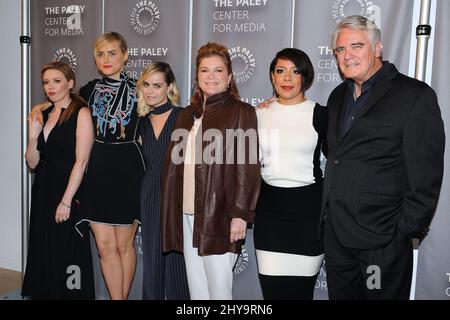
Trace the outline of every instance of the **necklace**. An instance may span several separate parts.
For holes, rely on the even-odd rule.
[[[159,115],[164,113],[172,109],[173,107],[171,103],[169,102],[166,103],[158,107],[155,107],[151,112],[152,114]]]

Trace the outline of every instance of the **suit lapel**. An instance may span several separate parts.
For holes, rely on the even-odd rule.
[[[355,117],[346,133],[344,136],[350,131],[357,121],[377,103],[389,90],[392,86],[390,82],[388,81],[381,81],[384,79],[380,79],[380,82],[377,84],[372,93],[368,98],[364,105],[356,112],[354,117]]]
[[[355,118],[351,123],[349,128],[343,136],[340,141],[344,140],[345,136],[352,130],[352,128],[362,116],[375,106],[376,103],[389,91],[392,86],[391,80],[396,76],[398,72],[396,68],[392,65],[392,67],[385,71],[385,74],[383,74],[376,84],[372,92],[362,107],[358,110],[354,116]],[[341,106],[341,110],[344,108]],[[342,105],[345,103],[343,101]]]
[[[344,84],[336,96],[336,112],[330,112],[330,133],[332,133],[329,138],[329,146],[337,146],[340,141],[340,136],[339,132],[341,123],[340,119],[345,105],[345,95],[348,85]]]

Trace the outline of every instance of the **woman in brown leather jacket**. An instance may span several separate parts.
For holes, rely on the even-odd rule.
[[[232,73],[230,56],[226,47],[216,43],[208,43],[200,48],[197,55],[196,64],[197,69],[195,90],[190,105],[181,112],[168,151],[164,169],[161,206],[161,215],[163,242],[163,251],[177,251],[184,252],[190,294],[192,299],[232,299],[233,267],[245,236],[247,224],[252,222],[260,185],[260,169],[257,157],[257,122],[254,107],[241,101]]]

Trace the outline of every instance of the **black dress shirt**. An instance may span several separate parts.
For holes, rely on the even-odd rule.
[[[345,100],[345,110],[342,117],[341,122],[340,138],[343,137],[350,127],[356,113],[365,103],[372,92],[377,82],[385,71],[387,63],[383,61],[383,65],[378,71],[362,84],[360,96],[354,100],[355,94],[355,84],[354,80],[350,79],[346,79],[347,86],[347,90]]]

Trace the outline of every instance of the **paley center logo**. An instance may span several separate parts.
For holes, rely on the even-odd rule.
[[[143,0],[136,3],[135,7],[131,9],[130,21],[134,31],[142,35],[147,35],[152,33],[156,30],[159,25],[160,21],[160,12],[156,4],[149,0]]]
[[[233,73],[237,84],[243,83],[250,79],[253,75],[255,71],[256,67],[256,61],[254,56],[248,48],[239,46],[229,48],[229,52],[233,65]]]
[[[381,13],[380,6],[374,5],[373,1],[365,0],[335,0],[333,3],[331,12],[334,19],[338,22],[347,16],[354,15],[361,15],[373,21],[381,29]]]
[[[245,270],[248,266],[249,260],[249,256],[247,251],[245,247],[243,246],[240,254],[237,260],[233,270],[233,274],[236,275],[241,273],[245,271]]]
[[[65,47],[58,49],[53,56],[52,61],[61,61],[66,63],[70,66],[73,71],[76,71],[78,63],[78,60],[76,56],[73,51],[69,48]]]

